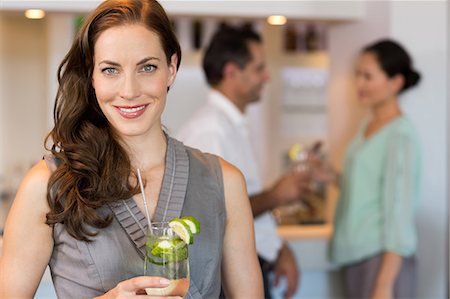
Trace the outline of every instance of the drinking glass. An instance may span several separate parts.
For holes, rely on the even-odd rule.
[[[145,263],[144,264],[144,275],[151,276],[158,276],[166,278],[170,280],[170,284],[164,288],[146,288],[147,295],[164,296],[180,296],[184,297],[187,293],[189,288],[189,270],[188,245],[177,236],[169,226],[167,221],[159,223],[152,223],[151,228],[147,231]]]

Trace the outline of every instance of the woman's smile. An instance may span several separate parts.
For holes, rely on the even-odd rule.
[[[127,119],[132,119],[140,117],[146,110],[149,104],[143,104],[145,105],[133,106],[114,106],[117,110],[121,116]]]

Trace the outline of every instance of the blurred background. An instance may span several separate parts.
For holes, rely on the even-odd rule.
[[[448,172],[449,84],[448,18],[450,7],[447,1],[206,1],[167,0],[161,2],[171,17],[183,51],[182,65],[175,84],[170,91],[163,122],[171,134],[175,134],[191,114],[205,102],[207,87],[200,64],[203,48],[220,22],[240,23],[252,23],[263,35],[271,81],[266,88],[263,100],[251,107],[249,114],[257,156],[265,184],[269,184],[289,167],[288,152],[293,144],[307,145],[317,140],[324,141],[326,156],[336,168],[341,169],[344,151],[366,113],[357,103],[353,86],[354,60],[362,46],[377,39],[389,37],[398,40],[408,48],[417,68],[423,74],[423,80],[413,93],[401,96],[402,108],[418,129],[423,149],[422,191],[418,219],[419,242],[418,259],[419,268],[418,287],[419,298],[448,298]],[[69,47],[73,37],[87,12],[101,1],[17,1],[1,0],[0,5],[0,230],[3,225],[15,192],[24,174],[44,154],[43,141],[52,125],[53,103],[57,88],[56,75],[58,66]],[[292,244],[302,270],[302,282],[295,298],[339,298],[341,294],[338,272],[327,260],[327,245],[332,232],[332,223],[337,191],[331,188],[318,192],[311,206],[301,207],[293,216],[277,210],[280,234]],[[36,298],[54,298],[51,283],[47,274],[43,280]],[[25,16],[26,9],[42,9],[45,15],[31,18]],[[284,18],[268,19],[273,14]]]

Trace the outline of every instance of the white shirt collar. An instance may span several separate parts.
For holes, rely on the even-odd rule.
[[[235,125],[240,126],[247,126],[247,119],[245,114],[240,111],[232,101],[220,92],[214,89],[210,89],[208,95],[208,103],[220,109]]]

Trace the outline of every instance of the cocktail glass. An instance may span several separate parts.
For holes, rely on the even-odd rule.
[[[151,276],[158,276],[166,278],[170,280],[169,286],[162,288],[146,288],[147,295],[166,296],[180,296],[184,297],[188,292],[190,280],[189,275],[188,245],[178,237],[176,233],[169,227],[168,222],[151,223],[151,229],[148,229],[146,243],[146,251],[144,267],[144,275]]]

